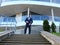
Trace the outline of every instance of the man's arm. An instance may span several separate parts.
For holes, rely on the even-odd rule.
[[[25,20],[25,23],[28,23],[27,17]]]
[[[31,17],[30,24],[30,26],[33,22],[33,19]]]
[[[31,25],[33,23],[33,19],[31,17]]]

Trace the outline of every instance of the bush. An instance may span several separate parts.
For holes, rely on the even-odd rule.
[[[48,20],[44,20],[43,23],[43,30],[46,31],[50,32],[50,26]]]
[[[59,25],[59,34],[60,32],[60,23]]]
[[[52,32],[56,32],[56,31],[55,28],[56,30],[56,25],[52,22],[51,26]]]

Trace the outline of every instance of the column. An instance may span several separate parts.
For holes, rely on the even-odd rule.
[[[51,12],[52,18],[52,22],[54,22],[54,12],[53,8],[51,8]]]
[[[30,8],[28,8],[27,13],[28,17],[29,16]]]

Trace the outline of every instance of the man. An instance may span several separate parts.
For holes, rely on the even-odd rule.
[[[31,25],[33,22],[32,17],[31,19],[31,15],[28,15],[30,16],[25,19],[26,26],[25,27],[24,33],[25,35],[28,27],[29,29],[29,35],[31,32]]]

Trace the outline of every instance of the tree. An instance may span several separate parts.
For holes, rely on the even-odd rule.
[[[51,26],[52,32],[56,32],[56,31],[55,28],[56,30],[56,25],[52,22]]]
[[[60,32],[60,23],[59,25],[59,34]]]
[[[46,31],[50,32],[50,26],[48,20],[44,20],[43,23],[43,30]]]

